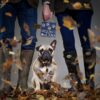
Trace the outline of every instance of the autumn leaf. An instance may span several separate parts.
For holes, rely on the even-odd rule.
[[[30,28],[28,24],[26,23],[24,23],[23,26],[24,31],[26,32],[29,37],[30,35]]]
[[[90,42],[91,47],[94,47],[94,45],[96,41],[96,36],[94,32],[90,29],[88,29],[88,33]]]
[[[28,100],[28,96],[23,96],[19,95],[18,98],[18,100]]]
[[[23,70],[21,61],[18,59],[16,60],[15,61],[16,66],[19,70]]]
[[[64,0],[64,3],[69,3],[69,0]]]
[[[34,24],[33,27],[35,29],[40,29],[41,27],[42,26],[38,24]]]
[[[11,86],[12,85],[11,81],[3,79],[1,80],[6,84],[10,85]]]
[[[5,15],[9,17],[12,17],[12,13],[10,12],[6,12]]]
[[[25,44],[23,45],[30,45],[32,43],[33,37],[31,37],[27,39]]]
[[[6,4],[7,2],[8,4],[9,0],[1,0],[1,2]]]
[[[6,28],[4,27],[2,28],[0,28],[0,33],[2,33],[6,31]]]
[[[3,70],[4,72],[10,69],[13,63],[13,58],[11,57],[12,58],[8,58],[3,64]]]
[[[96,41],[99,42],[100,42],[100,35],[97,35],[96,37]]]
[[[11,40],[10,43],[13,47],[16,47],[17,46],[19,42],[15,36],[14,39]]]
[[[40,100],[45,100],[44,96],[41,95],[37,95],[37,99]]]
[[[64,17],[63,20],[63,26],[69,29],[70,30],[76,29],[75,28],[77,25],[77,23],[73,20],[74,19],[69,16],[66,17]]]
[[[15,52],[11,51],[9,51],[9,54],[14,56],[15,54]]]
[[[90,9],[91,8],[89,3],[85,3],[83,4],[85,8]]]
[[[95,63],[94,61],[89,67],[89,69],[92,69],[94,67]]]
[[[94,48],[99,51],[100,51],[100,47],[96,46]]]
[[[74,9],[78,9],[77,10],[82,8],[83,7],[81,3],[79,2],[75,2],[77,3],[72,4],[72,6]]]
[[[86,36],[83,36],[84,41],[86,42],[87,40]]]

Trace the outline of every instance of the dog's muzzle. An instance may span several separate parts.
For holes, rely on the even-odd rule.
[[[39,59],[43,66],[47,66],[51,64],[52,60],[52,57],[49,51],[45,50],[41,55],[41,57],[39,57]]]

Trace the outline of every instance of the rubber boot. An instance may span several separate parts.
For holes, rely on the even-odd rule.
[[[81,91],[82,89],[82,84],[78,74],[80,72],[79,68],[79,64],[77,59],[77,55],[76,52],[68,52],[64,51],[63,55],[64,53],[64,57],[68,70],[69,73],[72,74],[72,79],[74,79],[78,82],[77,85],[78,90]]]
[[[87,84],[92,88],[94,89],[95,85],[94,80],[95,69],[96,63],[96,51],[93,47],[93,49],[84,50],[83,54],[84,56],[84,60],[85,72],[86,80],[86,84]]]
[[[30,68],[31,65],[34,52],[33,50],[22,50],[21,53],[20,60],[21,58],[22,66],[22,70],[19,70],[19,75],[18,80],[17,87],[21,87],[22,90],[24,90],[28,88],[28,79]]]

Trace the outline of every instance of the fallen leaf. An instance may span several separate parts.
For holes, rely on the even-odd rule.
[[[45,100],[44,96],[41,95],[37,95],[37,99],[40,100]]]
[[[96,37],[96,41],[99,42],[100,42],[100,35],[97,35]]]

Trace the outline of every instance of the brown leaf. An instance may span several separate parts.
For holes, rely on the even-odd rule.
[[[97,43],[98,42],[100,42],[100,35],[96,36]]]
[[[72,17],[68,16],[63,18],[63,24],[65,28],[66,26],[69,30],[73,30],[77,25],[75,21],[74,21]]]
[[[18,100],[28,100],[28,96],[23,96],[19,95],[18,98]]]
[[[94,32],[90,29],[88,29],[88,33],[90,42],[91,47],[94,47],[94,43],[96,42],[96,36]]]
[[[10,12],[6,12],[5,15],[11,17],[12,17],[12,13]]]
[[[2,80],[4,83],[9,85],[12,86],[12,85],[11,81],[3,79]]]
[[[82,8],[82,4],[79,2],[77,2],[72,5],[74,9],[78,9],[77,10]]]
[[[29,36],[30,34],[30,28],[28,24],[26,23],[23,24],[24,31],[28,33]]]
[[[64,0],[64,3],[69,3],[69,0]]]
[[[10,44],[14,47],[16,47],[18,44],[18,40],[12,39],[10,42]]]
[[[22,66],[21,68],[22,64],[21,62],[18,58],[17,60],[15,60],[16,67],[20,70],[23,70]]]
[[[88,9],[91,8],[89,3],[84,3],[84,7]]]
[[[3,66],[3,70],[4,72],[10,69],[13,63],[13,58],[11,58],[13,57],[9,58],[4,62]]]
[[[2,28],[0,28],[0,32],[2,33],[6,31],[6,28],[4,27]]]
[[[9,2],[9,0],[1,0],[1,2],[5,4]]]
[[[27,39],[25,44],[23,45],[30,45],[32,43],[33,37],[31,37]]]

